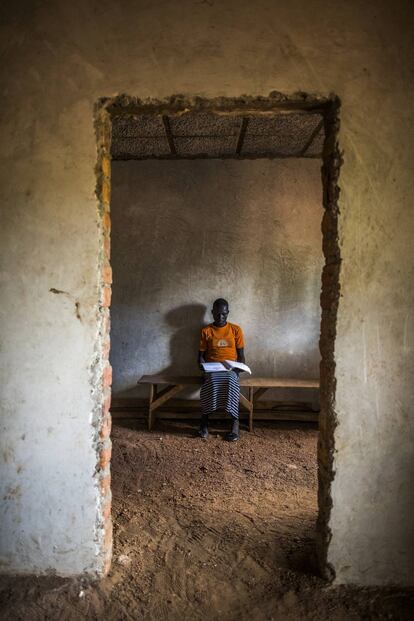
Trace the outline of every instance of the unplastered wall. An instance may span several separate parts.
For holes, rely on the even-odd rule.
[[[327,559],[338,582],[412,584],[414,571],[412,554],[414,494],[411,457],[413,448],[413,244],[413,75],[412,40],[413,4],[407,0],[366,2],[360,0],[275,3],[271,0],[202,2],[75,0],[49,3],[6,3],[1,10],[2,66],[1,165],[1,374],[2,400],[1,425],[2,571],[75,573],[101,571],[105,542],[99,531],[102,515],[96,477],[97,451],[94,410],[102,395],[95,377],[103,360],[95,351],[99,337],[101,221],[94,192],[96,152],[92,112],[98,98],[124,92],[141,97],[163,98],[175,93],[204,96],[306,92],[336,93],[342,101],[340,143],[345,155],[340,178],[339,242],[341,251],[340,296],[335,349],[337,378],[332,509],[328,517]]]
[[[302,159],[284,160],[243,160],[120,161],[112,163],[112,194],[111,199],[113,291],[111,311],[111,361],[113,369],[113,394],[122,397],[146,396],[148,391],[136,388],[137,377],[150,373],[195,374],[200,326],[212,321],[211,310],[213,300],[221,296],[229,300],[231,311],[229,320],[241,325],[245,333],[247,361],[257,375],[319,378],[320,289],[323,260],[321,226],[322,208],[321,160]],[[304,394],[295,397],[317,400],[317,395]]]

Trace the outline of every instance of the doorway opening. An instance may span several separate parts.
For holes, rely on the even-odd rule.
[[[120,288],[116,307],[125,311],[111,336],[117,341],[111,357],[117,368],[118,395],[125,398],[145,366],[146,373],[172,371],[185,359],[180,373],[190,372],[196,358],[186,359],[195,343],[193,332],[184,329],[207,320],[208,303],[230,289],[230,302],[237,324],[242,316],[255,345],[247,347],[248,360],[256,374],[270,375],[268,369],[286,377],[299,371],[310,373],[315,365],[315,351],[308,342],[315,323],[314,289],[314,268],[318,265],[319,286],[322,266],[322,290],[317,311],[320,322],[320,401],[318,451],[318,505],[317,550],[320,570],[328,578],[334,577],[326,562],[335,421],[335,337],[339,287],[340,256],[338,242],[338,181],[341,159],[338,142],[340,104],[336,97],[286,96],[274,92],[268,97],[249,97],[212,99],[173,97],[165,101],[145,101],[125,96],[100,100],[96,108],[96,127],[98,143],[97,188],[101,217],[101,286],[100,327],[94,388],[97,395],[97,443],[101,514],[97,529],[105,572],[109,569],[112,550],[111,500],[109,466],[110,454],[110,400],[112,372],[109,362],[109,308],[111,301],[110,234],[111,160],[115,160],[111,176],[117,175],[116,198],[118,206],[123,205],[124,232],[140,227],[134,255],[140,266],[139,274],[128,258],[130,236],[117,233],[116,274],[123,274],[130,285]],[[318,264],[313,211],[317,193],[305,205],[299,187],[316,176],[322,177],[322,204],[318,218],[322,225],[322,255]],[[266,325],[263,343],[254,328],[255,315]],[[270,327],[276,312],[280,331],[269,339]],[[273,210],[275,186],[280,206],[276,217]],[[148,327],[139,334],[131,328],[144,324]],[[126,296],[140,302],[129,309]],[[295,165],[307,170],[300,180]],[[135,337],[122,340],[122,331]],[[275,224],[281,236],[275,239]],[[289,187],[289,198],[282,193]],[[232,261],[235,252],[240,261]]]

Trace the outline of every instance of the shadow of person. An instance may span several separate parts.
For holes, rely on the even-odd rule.
[[[197,362],[197,358],[201,328],[207,323],[205,319],[207,307],[201,304],[186,304],[169,310],[164,316],[164,320],[172,330],[169,346],[169,364],[157,373],[160,375],[170,375],[174,376],[185,375],[201,375]],[[199,388],[195,386],[193,388],[189,387],[185,389],[177,395],[178,399],[188,398],[199,399]],[[187,432],[181,427],[177,432],[181,435]]]
[[[170,360],[169,365],[159,372],[159,374],[180,375],[192,375],[199,374],[199,370],[197,362],[197,358],[201,328],[206,324],[205,318],[207,307],[202,304],[186,304],[172,309],[165,314],[164,318],[167,324],[172,328],[173,332],[170,339],[169,350],[169,356]]]

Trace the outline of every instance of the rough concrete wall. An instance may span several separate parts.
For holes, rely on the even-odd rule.
[[[211,305],[216,297],[227,297],[231,307],[231,321],[241,324],[245,332],[247,361],[257,375],[315,378],[319,376],[320,288],[323,261],[321,226],[322,210],[321,160],[290,159],[245,161],[215,160],[113,162],[111,205],[112,227],[112,263],[114,279],[111,313],[111,362],[114,374],[113,391],[118,396],[147,395],[147,389],[136,390],[137,376],[148,373],[194,374],[198,372],[196,356],[200,326],[211,321]]]
[[[96,458],[92,449],[93,429],[91,425],[92,400],[90,393],[91,367],[96,336],[97,266],[97,235],[93,172],[79,165],[78,159],[94,161],[94,138],[89,105],[79,103],[68,117],[63,113],[44,118],[41,111],[35,121],[29,110],[29,99],[13,120],[8,108],[6,131],[8,137],[2,145],[2,255],[2,297],[1,313],[2,335],[1,391],[2,395],[2,473],[1,484],[2,512],[1,569],[23,572],[54,568],[60,573],[75,573],[96,568],[96,535],[95,530],[97,502],[93,478]],[[62,148],[74,121],[80,130],[76,149]],[[5,160],[12,164],[8,171],[4,166]]]
[[[341,144],[345,152],[340,199],[341,292],[336,345],[337,375],[335,478],[333,488],[328,559],[339,582],[380,583],[412,583],[414,569],[412,557],[414,493],[410,456],[413,445],[412,389],[413,357],[412,231],[413,159],[412,140],[413,114],[412,3],[407,0],[367,2],[356,0],[275,3],[271,0],[207,2],[110,2],[106,0],[57,0],[51,3],[22,2],[2,8],[2,69],[4,81],[1,124],[2,284],[2,520],[2,570],[45,571],[52,568],[63,574],[102,569],[102,542],[96,535],[99,495],[94,474],[96,459],[95,432],[91,424],[99,385],[89,382],[98,330],[99,289],[98,285],[99,217],[94,193],[96,152],[92,109],[97,98],[122,92],[159,98],[178,92],[209,96],[280,91],[336,92],[342,99]],[[49,292],[52,287],[68,292],[69,296]],[[74,311],[79,301],[81,319]]]

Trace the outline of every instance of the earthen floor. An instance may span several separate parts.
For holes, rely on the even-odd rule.
[[[112,473],[113,484],[114,558],[110,576],[93,585],[86,580],[49,577],[3,578],[0,584],[3,618],[39,620],[52,619],[76,619],[168,621],[197,620],[296,620],[410,619],[414,617],[413,594],[394,589],[366,589],[328,586],[317,574],[314,537],[317,508],[316,453],[317,431],[314,426],[302,424],[261,424],[253,434],[244,433],[239,443],[229,444],[223,440],[224,427],[214,427],[207,443],[194,437],[194,425],[177,422],[159,422],[156,431],[148,433],[141,422],[123,420],[114,425]]]

